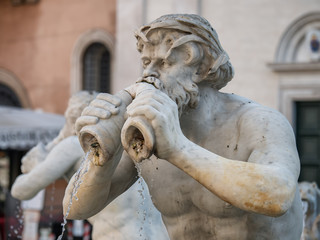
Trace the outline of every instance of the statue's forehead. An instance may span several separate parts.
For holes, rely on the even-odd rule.
[[[162,41],[158,44],[156,44],[146,43],[143,48],[141,54],[141,58],[160,58],[164,59],[166,56],[170,48],[170,46],[165,43],[167,42],[164,41]]]
[[[147,41],[143,41],[143,45],[142,52],[141,51],[142,56],[147,55],[153,54],[159,56],[166,55],[172,46],[176,39],[179,39],[179,37],[184,34],[178,33],[172,33],[172,31],[170,31],[163,29],[156,30],[151,32],[148,35]]]

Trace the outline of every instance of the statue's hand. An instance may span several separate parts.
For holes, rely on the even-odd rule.
[[[167,95],[159,90],[155,89],[151,90],[145,91],[138,95],[133,101],[127,108],[128,117],[135,117],[140,116],[146,119],[153,128],[156,140],[155,141],[155,155],[160,158],[164,159],[168,159],[175,151],[179,150],[185,140],[186,139],[181,130],[179,119],[178,108],[175,102],[170,99]]]
[[[117,115],[119,112],[119,108],[118,108],[121,104],[121,99],[117,96],[106,93],[100,93],[89,105],[89,106],[84,109],[81,115],[77,120],[75,124],[76,134],[77,132],[78,135],[82,128],[88,125],[92,125],[96,124],[99,120],[100,119],[107,119],[111,117],[113,115]]]

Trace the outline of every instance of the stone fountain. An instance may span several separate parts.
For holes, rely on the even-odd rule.
[[[82,116],[77,119],[76,126],[81,146],[88,155],[81,176],[81,184],[77,184],[79,177],[75,174],[70,181],[64,197],[64,211],[68,219],[85,219],[98,213],[125,192],[129,190],[141,175],[145,181],[154,205],[160,212],[170,239],[183,239],[187,240],[202,239],[256,239],[285,240],[300,239],[303,222],[302,205],[297,182],[300,169],[300,163],[296,148],[294,134],[288,121],[278,112],[243,97],[220,91],[234,77],[234,71],[227,53],[222,47],[217,34],[208,21],[198,15],[188,14],[169,14],[159,18],[136,31],[137,45],[144,71],[141,78],[134,84],[114,95],[108,94],[100,94],[82,111]],[[71,201],[76,197],[79,201]]]

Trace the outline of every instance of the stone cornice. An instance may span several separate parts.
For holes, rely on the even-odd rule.
[[[269,68],[270,68],[275,72],[298,72],[315,71],[319,71],[320,73],[320,62],[309,62],[307,63],[271,63],[267,64]]]

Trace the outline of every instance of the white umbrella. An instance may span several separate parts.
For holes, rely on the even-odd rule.
[[[4,150],[7,149],[29,149],[35,145],[40,142],[47,143],[57,136],[59,132],[65,123],[65,119],[63,115],[47,113],[25,109],[12,107],[0,106],[0,149]]]

